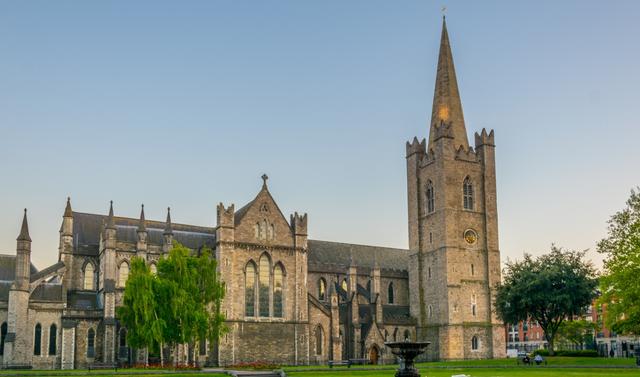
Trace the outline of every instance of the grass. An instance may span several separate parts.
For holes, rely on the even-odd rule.
[[[639,370],[627,369],[608,369],[604,371],[601,369],[565,369],[553,368],[539,369],[524,367],[523,368],[475,369],[455,368],[457,369],[437,369],[421,368],[420,372],[423,377],[448,377],[458,374],[464,374],[474,377],[550,377],[554,376],[571,377],[591,377],[614,376],[640,376]],[[361,377],[390,377],[394,375],[394,372],[389,370],[374,370],[370,371],[348,371],[344,372],[340,371],[326,372],[301,372],[287,373],[287,376],[296,377],[323,377],[338,376]]]

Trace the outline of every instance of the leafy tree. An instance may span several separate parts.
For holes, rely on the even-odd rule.
[[[192,256],[189,249],[175,242],[168,256],[158,261],[158,275],[153,276],[143,260],[138,258],[132,258],[132,270],[126,285],[123,306],[118,309],[119,318],[128,329],[127,338],[133,348],[159,348],[163,357],[162,350],[165,344],[177,347],[182,344],[190,344],[195,356],[196,342],[207,340],[211,346],[225,332],[224,317],[220,310],[225,290],[217,270],[217,263],[208,248],[203,248],[197,256]]]
[[[127,328],[127,339],[130,345],[135,348],[151,348],[155,346],[162,345],[164,332],[166,327],[166,323],[159,313],[160,306],[158,303],[158,297],[159,283],[152,274],[149,268],[141,258],[135,257],[131,259],[131,271],[126,284],[123,300],[123,305],[117,309],[118,316],[120,320]]]
[[[592,339],[593,333],[597,327],[595,323],[583,320],[569,320],[562,322],[558,329],[558,333],[559,337],[571,343],[580,348],[581,348]]]
[[[552,245],[551,252],[535,258],[525,253],[524,260],[507,263],[504,275],[504,282],[496,287],[496,297],[495,301],[497,314],[506,323],[516,323],[531,318],[537,320],[542,329],[549,346],[550,355],[554,355],[554,342],[559,328],[565,319],[583,314],[595,296],[597,283],[595,267],[584,259],[585,252],[567,251]]]
[[[599,302],[606,305],[607,314],[605,320],[605,324],[614,331],[625,334],[640,334],[640,285],[639,281],[640,273],[640,193],[632,189],[630,198],[626,201],[626,208],[612,216],[609,221],[608,232],[608,237],[598,242],[598,251],[606,256],[604,263],[604,275],[599,282],[602,293]]]

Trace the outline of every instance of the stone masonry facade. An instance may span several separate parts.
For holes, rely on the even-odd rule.
[[[475,147],[469,147],[446,25],[443,25],[431,122],[428,141],[415,139],[406,146],[408,205],[409,250],[308,239],[308,214],[283,214],[269,190],[266,174],[256,197],[241,208],[221,203],[217,206],[217,224],[213,227],[172,223],[170,209],[164,221],[146,220],[143,205],[138,219],[115,216],[112,202],[107,215],[74,212],[68,199],[59,232],[58,263],[39,271],[31,263],[31,248],[26,209],[15,255],[0,255],[0,363],[5,367],[30,367],[40,369],[64,369],[85,368],[94,363],[136,363],[146,359],[147,351],[128,348],[126,331],[117,318],[116,309],[121,303],[132,257],[142,257],[154,272],[158,260],[166,256],[176,241],[197,253],[205,247],[213,250],[226,291],[222,309],[229,331],[214,344],[183,345],[178,351],[164,350],[169,362],[197,362],[210,365],[230,365],[259,360],[288,365],[326,364],[330,360],[367,359],[376,364],[396,361],[383,343],[408,339],[431,341],[426,358],[434,360],[496,358],[505,356],[504,328],[493,313],[493,288],[500,280],[500,257],[498,243],[494,131],[475,133]]]

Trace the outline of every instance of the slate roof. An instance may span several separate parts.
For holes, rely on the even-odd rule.
[[[310,271],[323,271],[323,268],[331,269],[331,267],[346,268],[350,265],[352,255],[356,266],[372,269],[376,262],[383,269],[406,272],[408,268],[409,250],[374,246],[343,243],[327,241],[313,240],[308,240],[308,262]]]
[[[64,262],[60,261],[58,261],[58,262],[38,272],[34,273],[32,272],[30,277],[30,281],[33,282],[51,273],[56,271],[65,266]]]
[[[35,301],[62,302],[62,284],[48,284],[44,283],[37,286],[31,295],[30,300]]]
[[[385,324],[410,325],[415,324],[415,320],[410,316],[410,306],[388,305],[383,305],[383,319]]]
[[[12,255],[0,254],[0,281],[10,281],[12,282],[15,278],[15,260],[16,256]],[[30,269],[31,276],[35,274],[39,271],[32,263]]]
[[[95,292],[73,291],[75,292],[69,292],[67,296],[67,302],[68,308],[73,309],[87,310],[100,309],[99,305],[98,294]]]
[[[97,255],[99,251],[100,233],[102,229],[102,224],[107,222],[107,216],[104,215],[73,212],[74,224],[75,252],[80,254]],[[173,235],[173,239],[192,249],[197,249],[203,246],[207,246],[211,248],[215,247],[215,228],[172,223]],[[137,231],[140,219],[121,217],[114,217],[116,229],[116,237],[118,241],[129,242],[133,243],[137,242]],[[163,234],[165,227],[165,222],[146,220],[145,223],[148,234],[147,240],[151,244],[161,245],[163,242]]]

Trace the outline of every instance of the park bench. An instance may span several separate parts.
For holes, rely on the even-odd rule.
[[[112,369],[117,372],[118,367],[118,363],[93,363],[88,365],[88,371],[95,370],[105,370]]]
[[[366,359],[350,359],[348,360],[352,363],[351,364],[365,365],[370,363],[370,360],[365,358]]]
[[[345,366],[345,365],[350,368],[351,364],[350,360],[332,360],[328,361],[329,368],[333,368],[333,366]]]

